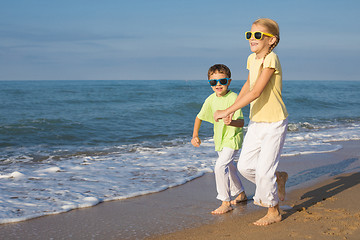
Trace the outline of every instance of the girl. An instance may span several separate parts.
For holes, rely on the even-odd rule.
[[[282,85],[282,69],[277,55],[272,51],[276,47],[280,40],[278,24],[273,20],[264,18],[256,20],[252,25],[251,31],[245,33],[246,39],[249,40],[250,48],[253,53],[248,57],[247,68],[249,71],[248,79],[242,88],[234,104],[225,110],[219,110],[214,113],[215,122],[232,114],[233,112],[250,104],[250,121],[238,163],[238,169],[244,177],[256,184],[256,189],[254,197],[254,204],[269,208],[267,214],[262,218],[253,223],[256,225],[267,225],[281,221],[281,215],[279,209],[279,199],[284,201],[285,195],[285,183],[287,179],[287,173],[283,172],[276,172],[287,129],[287,120],[288,114],[281,95]]]

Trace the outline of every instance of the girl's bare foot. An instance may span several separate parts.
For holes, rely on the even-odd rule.
[[[233,210],[233,208],[231,206],[230,202],[226,202],[224,201],[220,207],[211,212],[213,214],[217,214],[215,215],[222,214],[223,214]]]
[[[230,202],[232,205],[235,205],[241,202],[243,202],[247,201],[247,197],[245,193],[246,192],[241,192],[235,199]]]
[[[283,201],[284,201],[285,197],[285,185],[288,178],[288,174],[285,172],[276,172],[277,181],[278,189],[278,195],[280,200]]]
[[[268,212],[264,217],[260,219],[253,223],[256,225],[259,226],[264,226],[279,222],[283,219],[282,218],[279,209],[279,205],[276,205],[278,206],[268,208]]]
[[[264,226],[279,222],[283,219],[282,218],[281,215],[275,216],[275,215],[273,216],[268,214],[266,215],[262,218],[258,220],[255,223],[254,221],[254,225],[260,226]]]

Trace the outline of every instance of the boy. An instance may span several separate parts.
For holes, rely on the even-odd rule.
[[[217,151],[219,156],[216,162],[214,171],[215,173],[216,186],[218,194],[217,198],[223,202],[220,207],[211,212],[213,214],[222,214],[233,210],[232,205],[247,200],[237,169],[234,164],[234,159],[236,155],[241,147],[243,136],[242,128],[244,125],[243,115],[241,109],[235,112],[231,119],[229,116],[222,121],[214,122],[213,113],[217,110],[225,109],[233,104],[237,98],[237,94],[227,89],[231,82],[231,72],[229,68],[222,64],[214,64],[208,71],[208,80],[214,92],[205,101],[200,111],[195,120],[193,133],[193,137],[191,141],[192,145],[196,147],[200,147],[201,141],[198,135],[201,124],[203,120],[214,124],[214,135],[215,151]],[[231,196],[238,196],[231,202]]]

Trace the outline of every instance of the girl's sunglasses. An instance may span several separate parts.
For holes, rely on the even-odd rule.
[[[271,34],[258,31],[256,32],[247,31],[246,33],[245,31],[245,37],[247,40],[251,39],[251,38],[253,35],[256,40],[260,40],[262,39],[264,35],[271,37],[275,36]]]
[[[209,84],[212,86],[216,86],[218,82],[222,85],[227,85],[229,80],[231,79],[229,78],[224,78],[220,79],[214,79],[208,80]]]

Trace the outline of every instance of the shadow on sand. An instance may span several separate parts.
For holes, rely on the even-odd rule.
[[[360,171],[347,176],[336,177],[334,182],[308,192],[302,195],[300,199],[308,199],[302,203],[295,205],[291,210],[285,210],[286,213],[282,215],[284,220],[298,211],[302,211],[304,208],[306,209],[314,205],[319,202],[336,195],[343,191],[352,187],[360,183]]]
[[[356,172],[357,168],[348,170],[348,167],[355,162],[359,160],[359,158],[350,158],[334,164],[332,164],[326,165],[302,171],[294,175],[289,178],[286,184],[286,188],[291,187],[304,183],[308,182],[323,176],[334,176],[342,174],[346,172]]]

